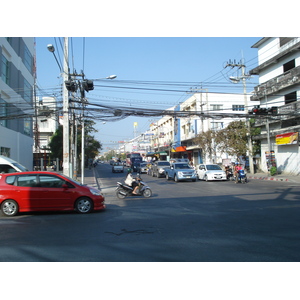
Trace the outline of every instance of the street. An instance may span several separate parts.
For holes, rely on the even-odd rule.
[[[229,181],[223,182],[180,182],[168,181],[164,178],[154,178],[143,173],[142,177],[151,187],[154,195],[150,198],[144,198],[139,196],[131,197],[120,200],[115,195],[116,182],[124,180],[126,173],[112,173],[110,164],[100,164],[95,169],[101,187],[106,199],[107,210],[85,215],[80,215],[73,212],[63,213],[26,213],[10,218],[0,216],[0,261],[5,262],[19,262],[23,261],[54,262],[296,262],[300,261],[300,222],[299,218],[300,206],[299,186],[294,183],[253,180],[246,184],[235,184]]]

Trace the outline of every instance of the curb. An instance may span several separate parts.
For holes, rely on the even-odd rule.
[[[268,177],[260,176],[262,177],[252,176],[247,176],[248,179],[263,180],[279,181],[284,182],[288,182],[289,180],[290,179],[284,178]]]

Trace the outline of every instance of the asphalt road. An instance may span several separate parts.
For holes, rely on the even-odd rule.
[[[105,211],[84,215],[73,213],[25,213],[12,218],[0,217],[0,261],[81,262],[282,262],[300,262],[300,218],[300,188],[294,183],[253,180],[246,184],[236,184],[232,182],[178,182],[168,181],[164,178],[154,178],[147,175],[142,176],[152,189],[154,195],[150,198],[132,197],[120,200],[115,195],[116,182],[125,179],[125,173],[112,173],[109,164],[101,164],[96,169],[102,190],[106,198],[107,207]]]

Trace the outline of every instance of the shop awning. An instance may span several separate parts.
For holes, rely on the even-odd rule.
[[[166,152],[162,151],[158,152],[155,152],[155,154],[164,155],[168,155]]]
[[[186,146],[180,146],[175,148],[175,152],[185,152],[186,150]]]

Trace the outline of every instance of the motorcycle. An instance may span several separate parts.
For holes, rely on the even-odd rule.
[[[137,194],[132,194],[133,190],[134,189],[130,186],[125,184],[126,183],[117,182],[116,194],[119,199],[124,199],[125,197],[132,196],[142,196],[146,198],[148,198],[152,196],[152,192],[150,188],[146,183],[141,180],[138,180],[139,184],[139,186]]]
[[[235,179],[235,183],[243,183],[243,184],[248,182],[247,179],[247,178],[246,174],[244,170],[240,170],[238,171],[238,175]]]
[[[233,172],[231,168],[229,168],[225,170],[226,174],[227,181],[228,180],[234,180],[234,177]]]

